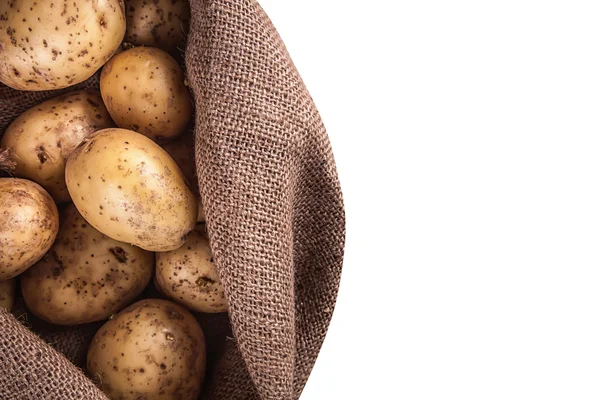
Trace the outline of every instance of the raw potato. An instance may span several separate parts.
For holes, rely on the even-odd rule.
[[[198,222],[205,222],[205,216],[203,206],[199,195],[198,180],[196,175],[195,152],[194,134],[188,134],[162,146],[177,164],[180,168],[193,192],[198,197]]]
[[[190,10],[188,0],[127,0],[126,7],[127,29],[124,41],[137,46],[147,46],[156,47],[175,55],[182,52],[185,46],[185,40],[189,27]]]
[[[107,62],[120,44],[124,36],[126,28],[123,0],[80,1],[64,0],[2,0],[0,4],[0,81],[14,89],[31,91],[52,90],[68,87],[84,81],[91,76]]]
[[[132,244],[150,251],[169,251],[180,247],[185,241],[187,233],[194,228],[197,218],[197,200],[186,184],[182,173],[177,165],[167,153],[155,143],[143,135],[123,129],[110,128],[98,132],[72,153],[67,162],[66,171],[66,180],[68,189],[77,208],[86,220],[98,230],[113,239]]]
[[[35,181],[47,190],[57,203],[62,203],[70,200],[64,177],[66,159],[75,148],[86,138],[96,131],[115,126],[103,104],[99,91],[95,90],[83,90],[69,93],[44,102],[30,109],[18,117],[7,129],[0,142],[0,146],[11,150],[12,157],[16,164],[14,171],[14,175]]]
[[[196,229],[190,233],[184,246],[174,251],[156,254],[156,281],[162,293],[194,311],[208,313],[218,313],[227,311],[228,307],[223,288],[220,282],[216,268],[214,264],[208,238]]]
[[[57,207],[48,193],[39,185],[31,181],[13,178],[0,178],[0,281],[15,277],[37,262],[48,250],[54,241],[59,228],[59,219]]]
[[[112,400],[134,400],[138,399],[153,400],[194,400],[198,398],[204,377],[206,355],[204,335],[201,328],[193,316],[181,306],[165,300],[149,299],[131,305],[101,327],[95,336],[88,351],[87,364],[90,375],[96,379],[102,391]]]
[[[102,96],[109,112],[115,122],[119,127],[129,129],[143,134],[157,142],[162,143],[171,140],[180,135],[187,129],[192,117],[192,101],[190,93],[184,83],[185,77],[182,69],[168,53],[156,48],[137,47],[122,52],[109,61],[102,71],[100,85]]]
[[[154,267],[154,255],[137,247],[113,240],[96,230],[84,220],[72,203],[61,211],[61,227],[55,243],[47,254],[37,263],[26,271],[21,278],[22,293],[27,306],[37,316],[51,323],[63,325],[75,325],[103,320],[116,313],[131,303],[144,289],[151,279]]]
[[[10,311],[13,307],[15,299],[16,285],[16,279],[10,279],[5,281],[0,281],[0,308],[4,308]]]

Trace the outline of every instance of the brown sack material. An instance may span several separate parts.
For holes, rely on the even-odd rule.
[[[4,309],[0,309],[0,399],[74,399],[107,400],[100,390],[76,367],[59,353],[20,323]]]
[[[189,83],[196,102],[196,142],[197,170],[214,257],[230,304],[230,325],[225,314],[199,317],[209,342],[209,367],[202,398],[212,400],[261,399],[298,399],[322,345],[332,315],[340,279],[345,233],[345,222],[342,198],[331,148],[321,119],[275,28],[255,0],[191,0],[191,31],[185,56]],[[106,399],[74,365],[5,312],[0,312],[0,399]],[[34,327],[41,336],[82,366],[89,334],[85,329],[48,329],[42,324]],[[10,122],[28,108],[61,92],[24,93],[0,85],[0,132],[4,131]],[[97,87],[97,76],[77,87]]]

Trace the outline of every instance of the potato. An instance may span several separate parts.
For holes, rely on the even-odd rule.
[[[197,230],[193,230],[188,236],[186,243],[180,248],[173,251],[156,254],[156,280],[161,292],[170,298],[186,306],[195,312],[214,313],[226,312],[228,308],[223,287],[220,282],[216,268],[214,264],[208,238]]]
[[[39,185],[31,181],[14,178],[0,178],[0,281],[15,277],[37,262],[48,250],[54,241],[59,228],[59,219],[57,207],[48,193]]]
[[[137,46],[146,46],[157,47],[174,55],[178,55],[184,50],[186,37],[189,27],[190,10],[188,0],[127,0],[126,7],[127,30],[124,41]]]
[[[4,308],[10,311],[13,307],[15,299],[16,285],[16,279],[8,279],[10,280],[0,281],[0,308]]]
[[[143,135],[123,129],[110,128],[98,132],[73,152],[67,161],[66,172],[66,181],[69,192],[77,208],[86,220],[99,231],[112,238],[123,242],[130,243],[149,251],[169,251],[180,247],[185,241],[187,233],[194,228],[197,217],[197,200],[185,183],[184,177],[179,168],[169,155],[155,143]]]
[[[169,54],[156,48],[137,47],[122,52],[109,61],[102,71],[100,85],[102,96],[109,112],[113,119],[119,127],[129,129],[143,134],[160,143],[164,143],[182,134],[188,127],[191,120],[193,108],[190,92],[184,83],[185,77],[181,68]]]
[[[153,400],[197,399],[204,379],[206,354],[204,334],[201,328],[193,316],[181,306],[165,300],[147,299],[134,304],[122,311],[100,328],[93,340],[88,351],[87,366],[91,376],[97,379],[100,387],[108,397],[114,400],[138,399]]]
[[[82,141],[96,131],[115,126],[103,104],[99,91],[95,90],[85,90],[72,92],[44,102],[20,115],[7,129],[0,142],[0,146],[11,150],[15,164],[14,172],[15,176],[26,178],[34,181],[46,189],[57,203],[62,203],[70,200],[64,179],[66,158]]]
[[[62,325],[74,325],[99,321],[107,318],[130,304],[144,289],[152,277],[154,266],[154,258],[153,254],[131,245],[116,241],[102,234],[85,221],[72,203],[61,211],[61,227],[55,243],[47,254],[21,276],[21,286],[24,300],[29,309],[37,316],[51,323]]]
[[[199,195],[198,180],[196,175],[195,152],[194,134],[188,134],[162,146],[178,165],[184,175],[189,186],[197,197],[198,201],[198,222],[205,222],[205,216],[203,206]]]
[[[120,44],[124,36],[126,28],[123,0],[81,1],[53,0],[2,0],[0,6],[0,81],[14,89],[31,91],[52,90],[63,88],[77,84],[89,78],[107,62]]]

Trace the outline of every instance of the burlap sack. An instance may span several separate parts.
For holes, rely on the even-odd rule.
[[[224,400],[247,399],[297,399],[302,391],[323,341],[333,310],[340,278],[345,234],[342,198],[330,145],[319,115],[279,36],[266,14],[254,0],[192,0],[191,31],[185,56],[188,78],[196,103],[196,149],[198,178],[215,260],[230,304],[230,315],[199,315],[198,319],[206,332],[209,349],[209,370],[202,398]],[[53,327],[38,321],[24,310],[12,314],[0,310],[0,399],[106,399],[76,365],[84,366],[86,347],[98,325],[69,328]],[[22,111],[60,92],[22,93],[0,86],[0,133]],[[98,85],[96,77],[79,86],[92,87]]]

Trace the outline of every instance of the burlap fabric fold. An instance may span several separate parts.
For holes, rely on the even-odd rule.
[[[198,177],[215,261],[230,304],[230,315],[197,315],[207,334],[210,368],[201,398],[220,400],[251,399],[295,399],[299,397],[319,352],[332,315],[341,273],[345,232],[343,203],[331,148],[321,119],[276,30],[255,0],[191,0],[192,19],[185,57],[188,81],[196,102],[195,133]],[[106,399],[79,367],[84,367],[86,346],[97,326],[70,328],[49,327],[24,311],[12,315],[0,310],[0,399]],[[0,91],[0,133],[24,110],[61,92],[24,93],[1,86]],[[93,78],[78,87],[95,87],[97,78]]]

